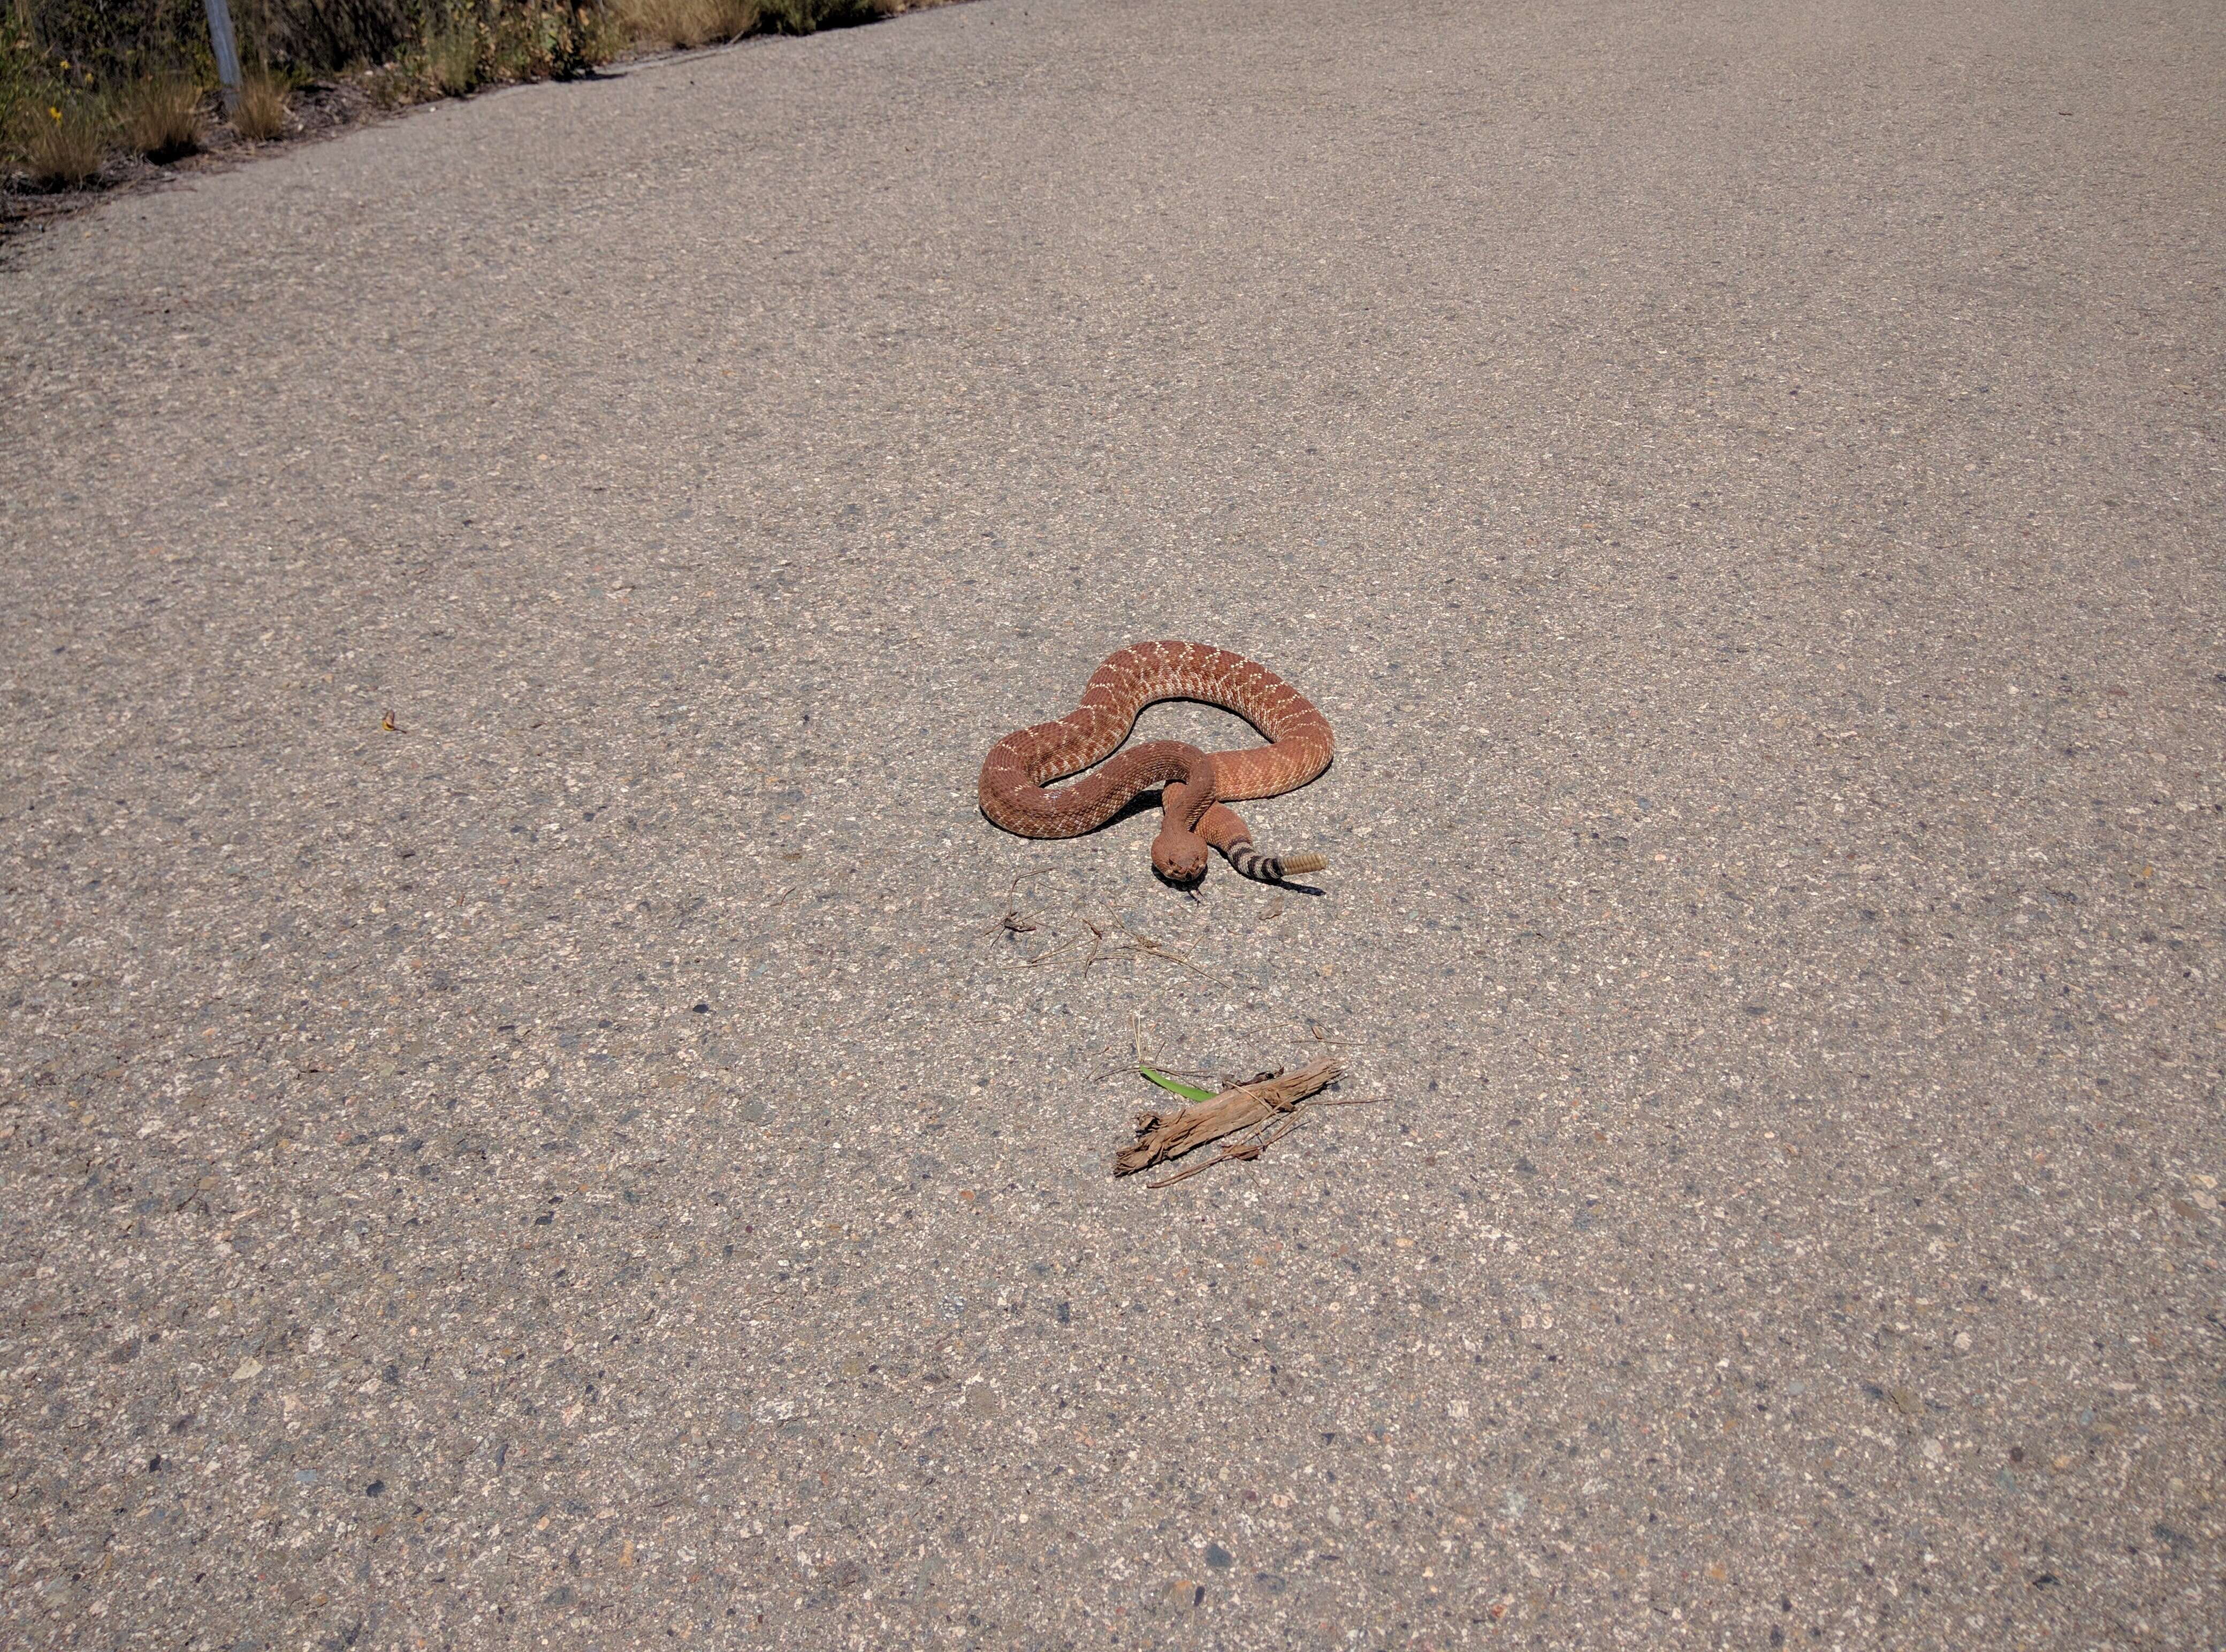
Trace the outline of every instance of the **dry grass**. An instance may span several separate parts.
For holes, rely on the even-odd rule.
[[[620,32],[600,6],[544,4],[519,10],[505,10],[487,32],[482,71],[492,79],[506,82],[579,79],[617,54],[623,42]]]
[[[363,77],[363,83],[378,106],[392,109],[434,97],[463,98],[489,85],[581,78],[620,53],[629,36],[624,20],[604,5],[551,3],[518,3],[507,0],[488,8],[466,6],[437,14],[420,45]]]
[[[376,108],[390,111],[413,105],[424,99],[423,83],[410,66],[393,62],[364,73],[362,83]]]
[[[685,49],[736,40],[757,29],[761,14],[758,0],[621,0],[616,10],[621,28],[635,41]]]
[[[73,102],[51,107],[43,119],[35,116],[22,148],[27,168],[35,182],[48,188],[75,187],[95,179],[107,155],[106,135],[97,115],[83,103]]]
[[[232,117],[232,124],[240,137],[251,142],[266,141],[283,134],[289,119],[289,92],[284,82],[262,71],[244,73],[238,98]]]
[[[248,38],[258,63],[226,124],[244,141],[257,144],[301,130],[288,90],[320,76],[353,79],[381,109],[471,92],[492,83],[581,77],[630,49],[690,48],[725,43],[754,33],[800,34],[866,22],[952,0],[233,0],[252,20]],[[143,175],[137,164],[111,166],[122,152],[166,163],[206,145],[215,118],[185,65],[200,64],[202,87],[210,79],[201,0],[0,0],[0,187],[67,188]],[[127,15],[136,22],[121,35],[111,22]]]
[[[614,16],[623,35],[639,44],[688,49],[735,40],[752,33],[809,34],[823,29],[852,26],[883,19],[944,0],[615,0]]]
[[[454,25],[428,40],[425,77],[435,91],[442,96],[463,97],[481,85],[481,44],[476,24],[467,20]]]
[[[852,27],[884,20],[907,9],[904,0],[763,0],[761,27],[770,33],[807,34],[821,29]]]
[[[148,78],[131,83],[116,95],[113,104],[118,133],[125,149],[158,162],[171,162],[200,148],[200,88],[183,74]]]

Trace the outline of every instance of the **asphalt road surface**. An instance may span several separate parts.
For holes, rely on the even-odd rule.
[[[74,219],[16,244],[0,282],[6,740],[0,833],[0,1638],[20,1648],[1224,1647],[2217,1648],[2226,1643],[2221,1071],[2226,959],[2226,16],[2204,3],[1845,8],[983,3],[450,105]],[[1321,781],[1248,811],[1263,848],[1328,853],[1315,896],[1211,873],[1193,900],[1151,878],[1143,813],[1080,842],[1025,843],[979,816],[975,772],[999,734],[1065,711],[1114,646],[1165,635],[1250,653],[1315,698],[1341,740]],[[1137,1046],[1175,1068],[1240,1075],[1341,1050],[1346,1099],[1254,1161],[1154,1191],[1106,1169],[1149,1090]],[[1144,725],[1230,744],[1234,718],[1179,707]]]

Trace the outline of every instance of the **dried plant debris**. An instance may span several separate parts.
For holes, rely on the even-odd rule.
[[[1014,875],[1005,898],[1004,910],[996,920],[982,931],[983,935],[993,937],[1009,937],[1015,940],[1036,931],[1039,926],[1034,918],[1022,912],[1018,905],[1019,887],[1024,878],[1031,880],[1045,874],[1040,870],[1033,873]],[[1036,962],[1034,957],[1019,960],[1023,963]]]
[[[1010,967],[1034,968],[1061,961],[1075,965],[1084,977],[1102,960],[1128,955],[1167,964],[1218,986],[1233,988],[1239,984],[1147,934],[1129,928],[1122,919],[1078,907],[1072,915],[1081,931],[1063,940],[1034,939],[1045,934],[1046,920],[1018,906],[1017,878],[1005,898],[1004,911],[981,932],[987,937],[1006,940],[1014,950],[1002,961]]]
[[[1217,1156],[1147,1185],[1155,1188],[1170,1185],[1223,1163],[1256,1159],[1269,1147],[1297,1127],[1303,1113],[1314,1107],[1362,1104],[1379,1098],[1320,1099],[1318,1094],[1343,1076],[1342,1063],[1326,1056],[1294,1071],[1269,1071],[1212,1094],[1178,1081],[1140,1062],[1138,1071],[1147,1079],[1183,1099],[1185,1105],[1169,1112],[1146,1110],[1136,1115],[1135,1142],[1114,1154],[1111,1172],[1116,1178],[1129,1175],[1249,1129],[1256,1133],[1246,1140],[1224,1145]]]

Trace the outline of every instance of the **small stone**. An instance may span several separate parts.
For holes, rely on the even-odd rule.
[[[1209,1541],[1204,1551],[1204,1559],[1208,1566],[1216,1569],[1228,1569],[1233,1565],[1233,1556],[1224,1548],[1218,1543]]]
[[[1905,1415],[1911,1417],[1921,1416],[1924,1413],[1924,1404],[1915,1389],[1907,1386],[1896,1386],[1888,1389],[1887,1397],[1893,1407]]]
[[[233,1382],[244,1382],[250,1381],[260,1375],[265,1367],[259,1361],[251,1358],[243,1362],[231,1376]]]

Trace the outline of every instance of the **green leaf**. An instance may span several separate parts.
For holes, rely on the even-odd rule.
[[[1151,1082],[1189,1101],[1201,1102],[1214,1099],[1212,1093],[1173,1079],[1148,1066],[1140,1066],[1138,1070],[1141,1075]]]

